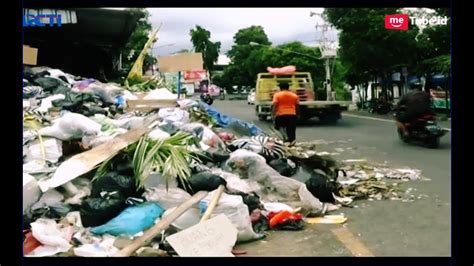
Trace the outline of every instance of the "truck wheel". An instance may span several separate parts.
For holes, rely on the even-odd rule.
[[[325,124],[334,124],[339,120],[340,116],[340,115],[333,113],[329,113],[331,114],[324,114],[320,116],[319,117],[320,121]]]
[[[267,119],[266,120],[267,116],[265,115],[258,115],[258,119],[261,121],[266,121]]]

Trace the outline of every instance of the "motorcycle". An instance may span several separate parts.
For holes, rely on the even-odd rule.
[[[425,144],[426,147],[431,148],[438,148],[440,144],[440,138],[447,132],[437,124],[434,114],[427,114],[417,117],[413,122],[407,123],[403,123],[408,132],[407,136],[401,127],[397,126],[398,135],[403,142],[408,143],[415,141],[420,141]],[[397,113],[393,115],[397,117]]]
[[[213,101],[213,100],[212,96],[207,93],[204,93],[200,95],[200,97],[201,101],[207,104],[208,105],[212,105]]]

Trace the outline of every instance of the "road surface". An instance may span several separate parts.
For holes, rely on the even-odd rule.
[[[335,159],[366,159],[379,162],[387,161],[391,167],[408,167],[422,170],[423,175],[431,181],[413,181],[403,182],[402,188],[412,188],[416,195],[424,194],[429,196],[410,202],[384,200],[380,201],[357,201],[358,208],[342,208],[334,213],[344,213],[348,218],[346,225],[329,225],[325,224],[311,225],[304,231],[271,231],[267,239],[238,246],[246,251],[248,256],[357,256],[362,249],[368,252],[366,256],[451,256],[450,209],[451,148],[449,132],[442,138],[440,148],[432,150],[421,146],[405,144],[398,139],[394,124],[389,117],[377,117],[351,113],[346,113],[336,125],[319,125],[316,119],[297,128],[297,141],[306,141],[320,139],[337,142],[325,146],[327,152],[342,151]],[[247,105],[246,101],[227,101],[216,100],[213,106],[217,108],[223,113],[253,123],[267,131],[271,123],[258,121],[255,115],[254,106]],[[449,128],[449,121],[441,123],[443,127]]]

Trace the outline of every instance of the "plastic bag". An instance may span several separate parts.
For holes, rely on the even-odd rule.
[[[179,129],[174,123],[164,122],[159,124],[159,128],[171,135],[172,135],[179,131]]]
[[[66,113],[50,127],[43,128],[39,130],[39,134],[43,136],[47,136],[54,137],[61,140],[66,140],[79,139],[86,135],[97,135],[101,130],[101,125],[90,119],[82,115],[74,113]]]
[[[162,207],[167,210],[168,209],[176,207],[191,198],[191,195],[185,191],[179,188],[170,188],[167,190],[165,186],[160,186],[153,188],[147,188],[143,196],[147,201],[153,201],[158,203]]]
[[[284,144],[280,141],[276,139],[265,136],[259,135],[260,136],[255,136],[248,138],[241,138],[234,141],[229,144],[229,150],[245,149],[257,153],[261,155],[268,160],[278,159],[284,157]]]
[[[101,197],[93,198],[86,198],[83,202],[80,210],[81,218],[82,222],[85,227],[102,225],[118,215],[122,211],[127,207],[126,202],[125,204],[126,197],[117,192],[108,192],[102,193]]]
[[[148,137],[153,140],[158,140],[165,139],[170,137],[170,134],[158,128],[153,130],[148,134]]]
[[[113,245],[116,240],[116,238],[112,236],[106,235],[108,236],[104,236],[100,243],[89,244],[85,244],[77,248],[74,248],[74,255],[80,257],[107,257],[112,255],[119,251],[120,250]]]
[[[196,101],[189,99],[182,99],[177,102],[180,107],[181,108],[188,109],[192,107],[199,106],[199,103]]]
[[[288,211],[281,211],[279,212],[273,212],[269,213],[267,217],[269,220],[269,225],[271,229],[292,230],[302,230],[304,227],[304,222],[301,214],[293,213],[292,213]]]
[[[277,68],[267,67],[267,71],[274,75],[291,75],[295,73],[296,71],[296,67],[292,65],[291,65],[280,68]]]
[[[245,150],[237,150],[232,152],[230,158],[226,163],[233,171],[238,173],[243,178],[248,178],[257,181],[261,186],[261,190],[257,191],[258,196],[260,196],[263,201],[270,202],[286,202],[289,204],[290,202],[297,203],[302,207],[314,212],[319,212],[323,210],[323,204],[308,191],[305,184],[296,180],[282,176],[275,170],[268,165],[263,157],[253,152]]]
[[[323,202],[334,203],[335,199],[333,193],[337,192],[337,186],[335,182],[331,182],[326,175],[314,172],[311,176],[305,183],[306,186],[311,193],[313,195]]]
[[[132,174],[133,168],[129,168],[132,167],[124,164],[120,170],[116,168],[116,171],[112,171],[108,172],[103,176],[99,178],[92,183],[92,190],[91,197],[100,197],[103,192],[118,192],[125,197],[139,197],[143,192],[143,190],[137,190],[135,179],[129,176],[123,174]],[[117,165],[121,163],[121,159],[114,162]]]
[[[129,118],[124,118],[117,120],[112,120],[111,123],[112,123],[117,127],[123,128],[129,130],[139,127],[143,125],[144,118],[142,117],[131,117]]]
[[[178,187],[187,191],[188,192],[193,194],[199,191],[211,191],[217,189],[221,185],[225,185],[226,181],[221,177],[217,175],[213,174],[209,172],[201,172],[196,174],[192,175],[188,178],[188,184],[183,184],[179,179],[178,183]]]
[[[226,182],[226,189],[231,193],[242,193],[247,194],[258,191],[261,189],[259,184],[256,181],[247,179],[242,179],[238,176],[232,173],[226,172],[221,169],[215,168],[211,168],[211,172],[223,178]]]
[[[91,233],[100,235],[105,234],[110,234],[116,236],[123,235],[127,235],[132,236],[149,228],[154,224],[156,219],[162,216],[164,210],[157,203],[151,202],[147,202],[140,205],[136,206],[129,207],[126,209],[116,217],[105,224],[91,229]]]
[[[297,171],[296,164],[289,159],[283,158],[282,158],[270,161],[269,165],[274,169],[284,176],[289,177],[293,176],[296,172]]]
[[[123,94],[123,89],[120,87],[116,85],[111,83],[105,84],[98,81],[95,82],[89,85],[85,91],[90,91],[95,95],[99,97],[104,102],[110,104],[114,104],[115,102],[115,98]]]
[[[294,212],[294,209],[287,205],[287,204],[276,202],[265,202],[264,204],[263,202],[264,209],[269,212],[275,212],[285,211]]]
[[[188,123],[189,121],[189,114],[187,111],[177,108],[161,108],[158,112],[158,116],[164,120],[162,121],[169,122],[177,122]]]
[[[247,205],[245,205],[241,196],[237,195],[230,195],[223,192],[217,205],[214,209],[211,215],[211,218],[216,216],[220,214],[225,214],[232,223],[238,231],[237,241],[242,242],[259,239],[265,236],[263,236],[254,232],[252,226]],[[201,201],[200,204],[201,211],[205,211],[204,210],[212,199],[215,192],[210,192],[208,196]]]
[[[35,111],[43,113],[47,113],[49,109],[49,108],[53,107],[53,101],[65,99],[65,95],[61,94],[57,94],[57,95],[50,96],[41,100],[41,102],[40,107],[36,108]]]
[[[61,228],[54,220],[48,219],[44,219],[40,218],[31,224],[32,234],[34,238],[44,245],[54,247],[56,252],[50,255],[55,254],[59,252],[64,252],[68,251],[71,246],[69,243],[73,232],[71,232],[70,228]],[[39,247],[29,254],[34,256]]]
[[[58,79],[59,79],[70,84],[75,84],[76,82],[74,79],[75,77],[62,71],[58,69],[49,69],[47,71],[51,77]]]
[[[73,89],[77,89],[77,90],[81,91],[87,88],[88,86],[96,81],[95,79],[87,79],[76,82],[73,86]]]
[[[144,95],[143,99],[147,100],[173,100],[177,99],[177,94],[174,94],[167,89],[165,88],[159,88],[161,89],[157,89],[150,91],[145,97]]]
[[[41,191],[37,183],[37,180],[32,176],[27,173],[23,173],[23,211],[24,211],[29,208],[40,199],[41,195]]]
[[[225,150],[226,146],[222,140],[220,139],[218,135],[214,133],[211,129],[204,125],[200,123],[190,123],[184,125],[179,128],[184,131],[189,132],[197,137],[201,140],[200,144],[202,149],[206,151],[211,148],[214,148],[218,150]]]
[[[56,139],[48,139],[44,140],[42,145],[39,139],[36,143],[29,146],[26,156],[26,162],[37,160],[46,160],[54,163],[58,161],[58,160],[62,155],[62,146],[61,142]],[[43,150],[45,155],[43,158]]]
[[[183,230],[188,228],[199,223],[201,217],[200,212],[198,208],[191,208],[187,210],[184,213],[171,223],[172,226],[179,230]],[[176,208],[176,207],[168,209],[163,213],[162,219],[163,218],[164,218],[171,214]]]

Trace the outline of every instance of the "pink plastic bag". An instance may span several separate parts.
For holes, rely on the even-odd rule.
[[[281,68],[277,68],[267,67],[267,71],[274,75],[290,75],[295,73],[296,71],[296,67],[291,65],[290,66],[286,66]]]

